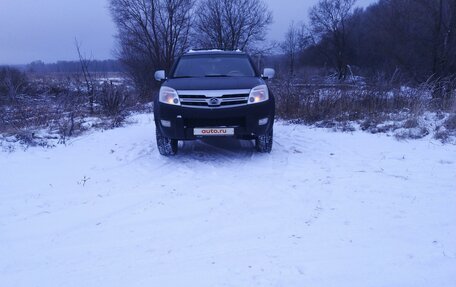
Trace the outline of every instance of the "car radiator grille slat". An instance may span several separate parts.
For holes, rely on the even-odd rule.
[[[182,107],[207,108],[223,108],[234,107],[238,106],[247,105],[249,96],[248,90],[246,91],[242,91],[242,93],[230,93],[226,91],[203,91],[196,93],[187,91],[183,92],[178,91],[179,96]]]

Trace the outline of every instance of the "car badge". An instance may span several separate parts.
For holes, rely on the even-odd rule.
[[[211,98],[208,102],[209,105],[214,106],[220,105],[220,101],[221,102],[218,98]]]

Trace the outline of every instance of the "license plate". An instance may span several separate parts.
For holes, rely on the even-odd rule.
[[[194,128],[194,135],[197,136],[229,136],[234,135],[234,128]]]

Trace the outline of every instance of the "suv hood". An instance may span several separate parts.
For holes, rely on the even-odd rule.
[[[261,78],[255,77],[209,77],[207,78],[189,78],[169,79],[164,82],[163,86],[171,87],[176,90],[219,90],[242,89],[251,89],[256,86],[266,84]]]

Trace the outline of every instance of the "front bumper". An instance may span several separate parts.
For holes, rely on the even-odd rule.
[[[248,139],[252,139],[256,136],[266,134],[273,128],[275,108],[274,100],[273,98],[266,102],[236,107],[224,108],[218,108],[208,109],[184,107],[164,104],[155,100],[154,110],[156,126],[161,129],[162,133],[168,138],[182,140],[191,140],[199,138],[201,136],[193,136],[193,128],[226,127],[234,127],[234,137]],[[260,125],[258,120],[268,118],[268,124]],[[163,126],[161,122],[162,120],[170,122],[170,127]]]

